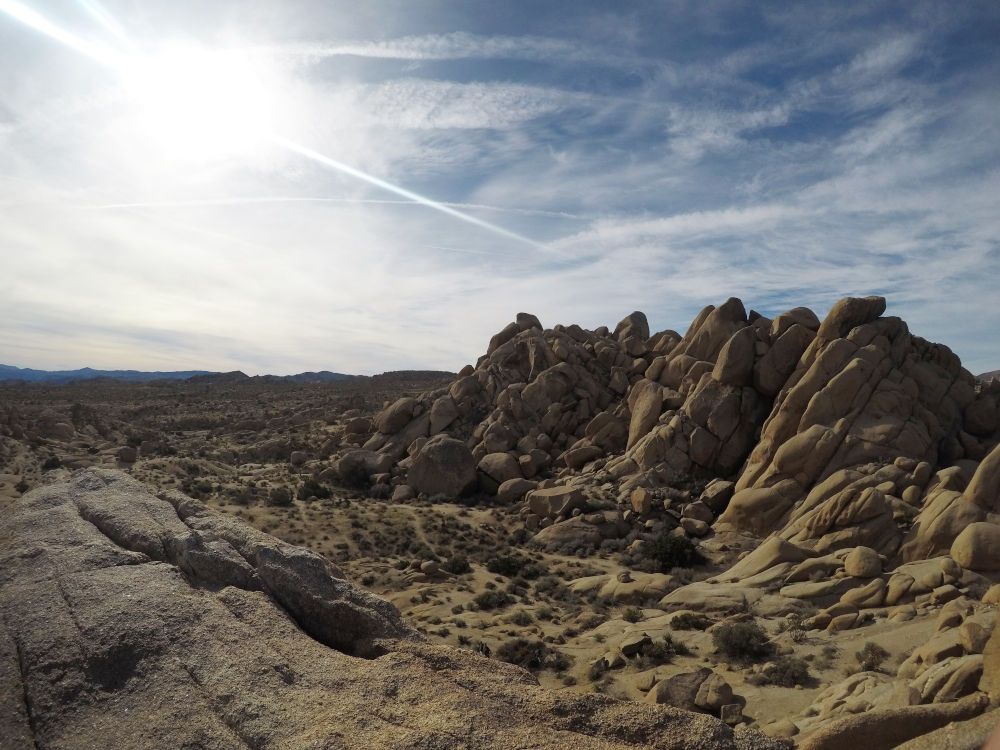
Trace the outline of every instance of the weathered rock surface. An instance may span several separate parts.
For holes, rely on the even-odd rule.
[[[11,506],[0,521],[0,734],[6,746],[68,749],[176,747],[225,748],[485,747],[676,748],[778,748],[757,734],[734,730],[710,717],[662,707],[623,703],[600,696],[571,696],[543,691],[526,671],[467,652],[425,645],[393,607],[344,580],[337,568],[323,558],[213,513],[177,492],[158,497],[125,474],[97,469],[77,473],[66,483],[37,488]]]

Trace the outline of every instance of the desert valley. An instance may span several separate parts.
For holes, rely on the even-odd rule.
[[[597,331],[520,315],[490,340],[482,357],[456,374],[414,371],[322,382],[227,373],[145,382],[92,379],[60,385],[12,383],[0,386],[0,733],[10,748],[431,748],[534,747],[543,748],[979,748],[1000,720],[1000,380],[973,377],[946,346],[919,338],[881,297],[845,298],[825,312],[798,307],[767,319],[735,299],[704,309],[686,329],[652,332],[640,311]]]

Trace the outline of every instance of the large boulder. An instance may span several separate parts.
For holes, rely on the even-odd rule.
[[[375,428],[382,434],[390,435],[399,431],[411,421],[419,403],[413,397],[402,397],[377,414],[373,423]]]
[[[446,436],[440,435],[428,439],[415,456],[407,477],[407,482],[416,491],[430,496],[439,495],[458,497],[474,489],[477,482],[476,463],[471,451],[462,442]]]
[[[978,522],[968,525],[955,539],[950,550],[950,555],[958,564],[967,569],[977,571],[995,571],[1000,570],[1000,525],[987,522]]]

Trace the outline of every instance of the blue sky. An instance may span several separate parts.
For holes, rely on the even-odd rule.
[[[996,2],[821,3],[349,2],[30,2],[29,7],[86,47],[82,53],[10,16],[10,1],[0,0],[0,85],[0,362],[40,368],[236,369],[283,374],[318,368],[363,374],[403,368],[457,369],[483,352],[490,336],[523,309],[546,324],[610,325],[636,308],[647,313],[652,329],[684,329],[700,308],[736,296],[766,316],[803,304],[821,316],[843,295],[881,294],[917,335],[949,345],[973,373],[1000,368],[1000,9]],[[482,226],[427,206],[281,145],[291,142],[491,226]],[[109,50],[118,62],[102,64],[92,49]]]

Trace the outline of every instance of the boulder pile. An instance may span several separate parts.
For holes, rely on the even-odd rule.
[[[1000,519],[1000,381],[977,381],[947,347],[913,336],[900,318],[885,316],[885,298],[843,298],[821,321],[810,309],[795,308],[770,319],[747,309],[738,298],[704,308],[682,336],[670,329],[651,334],[645,315],[635,311],[611,329],[586,330],[574,325],[544,329],[536,317],[522,313],[494,337],[475,367],[467,366],[448,388],[403,398],[385,406],[372,422],[359,452],[374,478],[430,496],[482,492],[505,504],[522,503],[526,527],[545,539],[581,537],[586,547],[675,528],[694,539],[722,533],[777,535],[816,557],[862,546],[904,563],[950,553],[965,569],[982,570],[998,564],[990,554]],[[547,527],[573,522],[573,528],[557,534]]]

